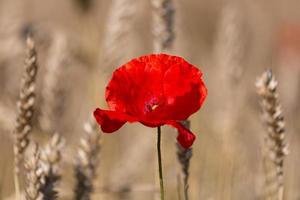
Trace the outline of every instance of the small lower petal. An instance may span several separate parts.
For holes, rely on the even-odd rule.
[[[166,123],[174,127],[178,130],[178,134],[177,139],[178,143],[184,148],[187,149],[191,147],[193,143],[196,138],[196,136],[189,130],[183,125],[179,122],[173,121],[169,121],[171,122]]]
[[[128,121],[130,121],[131,120],[127,119],[127,116],[122,113],[116,112],[114,111],[102,110],[98,108],[94,111],[94,116],[96,120],[101,127],[101,130],[106,133],[111,133],[118,130],[119,129]]]

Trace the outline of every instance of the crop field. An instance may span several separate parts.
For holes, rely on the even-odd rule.
[[[300,103],[300,0],[243,0],[213,0],[207,1],[187,0],[0,0],[0,200],[300,200]]]

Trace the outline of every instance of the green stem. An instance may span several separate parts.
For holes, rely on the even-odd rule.
[[[163,200],[164,200],[164,192],[163,175],[162,165],[161,152],[161,128],[162,127],[158,126],[157,131],[157,147],[158,159],[159,173],[160,189],[160,199]]]

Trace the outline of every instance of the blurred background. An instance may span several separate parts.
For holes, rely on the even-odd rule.
[[[193,148],[193,155],[190,167],[190,200],[245,200],[262,199],[264,179],[262,161],[262,148],[265,129],[261,120],[261,111],[255,85],[256,78],[267,68],[272,69],[279,83],[278,90],[286,122],[286,137],[290,152],[285,161],[284,170],[285,199],[292,200],[300,199],[300,175],[298,171],[300,147],[299,101],[300,71],[300,0],[262,0],[226,1],[216,0],[204,1],[188,0],[182,1],[174,0],[174,29],[175,37],[173,47],[168,52],[182,57],[202,70],[208,90],[208,97],[201,110],[191,117],[191,129],[198,136]],[[13,179],[13,141],[12,132],[17,111],[16,104],[18,97],[26,50],[25,38],[29,32],[34,35],[38,55],[37,96],[34,119],[34,130],[30,137],[43,143],[55,132],[59,132],[66,140],[62,162],[62,180],[59,186],[60,199],[72,199],[74,180],[73,165],[79,140],[83,132],[83,123],[88,120],[95,107],[107,108],[104,98],[105,87],[115,69],[132,58],[153,52],[153,36],[152,9],[151,2],[147,0],[22,0],[0,0],[0,199],[13,199],[14,192]],[[92,199],[125,199],[146,200],[154,199],[159,191],[157,185],[156,130],[135,123],[126,125],[115,134],[101,136],[101,153]],[[163,126],[163,160],[166,191],[166,199],[177,199],[180,168],[176,156],[176,130]]]

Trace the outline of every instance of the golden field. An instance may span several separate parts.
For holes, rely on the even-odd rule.
[[[171,2],[174,12],[170,23],[154,19],[165,19],[150,0],[21,0],[0,0],[0,199],[6,200],[15,199],[14,172],[14,138],[18,113],[17,103],[19,99],[21,82],[24,72],[24,60],[28,58],[28,44],[26,38],[28,34],[33,36],[37,57],[37,70],[36,79],[32,81],[35,98],[31,123],[32,129],[28,136],[30,142],[23,154],[25,162],[31,159],[34,143],[38,143],[42,150],[56,131],[64,140],[59,148],[61,155],[57,169],[61,180],[54,185],[58,193],[58,199],[89,199],[89,197],[78,198],[79,188],[75,186],[80,180],[75,172],[82,148],[89,162],[93,163],[95,174],[89,174],[93,185],[93,191],[88,192],[92,199],[116,200],[121,199],[146,200],[159,199],[159,192],[156,150],[156,130],[137,123],[127,124],[116,133],[110,135],[97,132],[101,139],[94,135],[88,145],[97,145],[95,152],[89,152],[80,143],[91,129],[84,127],[96,107],[107,108],[104,96],[105,88],[115,68],[135,57],[156,52],[165,52],[180,56],[201,69],[208,91],[208,96],[202,108],[190,118],[192,131],[197,134],[189,169],[189,192],[190,200],[252,200],[256,199],[281,200],[300,200],[300,178],[298,170],[300,163],[300,107],[298,102],[300,97],[300,4],[298,0],[231,1],[155,0],[159,2]],[[283,176],[283,197],[278,197],[276,188],[271,188],[272,195],[267,192],[275,181],[267,183],[268,174],[264,168],[265,150],[269,150],[266,142],[267,132],[260,104],[262,96],[255,85],[257,79],[267,69],[271,69],[278,83],[277,90],[280,106],[285,123],[285,131],[279,133],[288,148],[288,154],[284,155]],[[168,127],[162,127],[162,152],[166,200],[183,200],[182,177],[181,168],[176,156],[176,131]],[[21,161],[20,185],[21,195],[23,199],[28,185],[23,161]],[[167,48],[162,47],[160,35],[168,34],[168,30],[174,37],[172,44]]]

